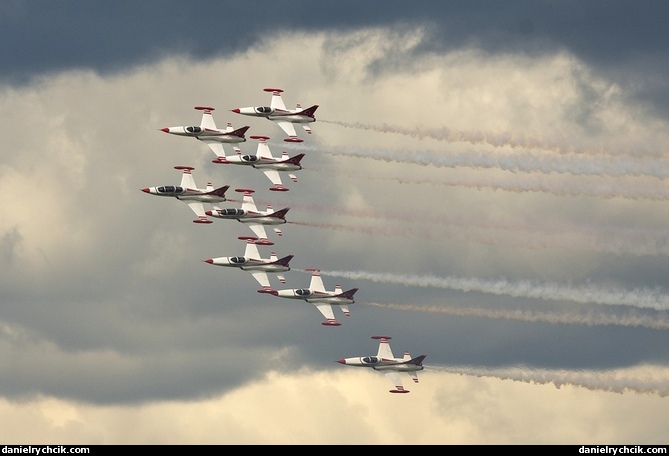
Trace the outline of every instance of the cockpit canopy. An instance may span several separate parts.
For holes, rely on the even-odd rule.
[[[189,126],[184,129],[189,133],[194,134],[198,134],[203,132],[203,129],[199,126]]]
[[[184,191],[183,187],[177,186],[159,186],[161,187],[157,187],[158,194],[159,193],[183,193]]]
[[[295,292],[296,295],[304,297],[310,296],[312,293],[310,289],[296,289]]]
[[[246,214],[246,211],[242,209],[238,208],[228,208],[224,209],[220,209],[220,215],[225,216],[241,216]]]
[[[273,109],[270,107],[264,106],[262,107],[256,107],[254,108],[255,110],[258,114],[269,114],[273,112]]]
[[[361,358],[362,362],[366,364],[376,364],[379,362],[379,358],[375,356],[367,356],[369,357],[365,357]]]
[[[246,263],[246,258],[242,256],[236,256],[230,258],[230,262],[233,264],[242,264]]]
[[[247,162],[255,163],[255,162],[259,161],[259,157],[256,155],[243,155],[242,157],[242,161]]]

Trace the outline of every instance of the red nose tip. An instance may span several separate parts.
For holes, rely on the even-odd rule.
[[[141,189],[141,191],[148,193],[150,192],[149,188],[145,188]]]
[[[239,108],[235,108],[231,110],[232,112],[236,113],[240,113],[240,109]]]
[[[337,361],[338,363],[342,364],[346,364],[346,360],[345,359],[341,359]]]
[[[163,128],[160,130],[167,133],[169,133],[169,128],[167,127]]]
[[[205,262],[211,264],[213,264],[213,259],[205,259],[207,260],[202,260]]]

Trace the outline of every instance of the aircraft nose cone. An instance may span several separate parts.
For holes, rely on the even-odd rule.
[[[338,363],[342,364],[346,364],[346,360],[345,359],[341,359],[337,361]]]
[[[235,108],[231,110],[232,112],[236,113],[240,113],[240,109],[239,108]]]
[[[167,127],[163,128],[160,130],[163,132],[169,133],[169,128]]]
[[[210,264],[213,264],[213,259],[205,259],[207,260],[204,260],[202,261]]]
[[[142,188],[144,189],[139,189],[142,191],[146,193],[150,193],[150,189],[148,188]]]

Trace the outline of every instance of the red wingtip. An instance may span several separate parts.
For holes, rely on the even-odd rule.
[[[289,189],[285,187],[281,186],[276,186],[268,188],[270,189],[268,190],[272,191],[289,191]]]
[[[332,321],[328,320],[321,323],[322,325],[327,326],[341,326],[341,323],[340,323],[336,321]]]
[[[239,108],[235,108],[231,110],[232,112],[236,113],[240,113],[240,109]]]
[[[303,142],[303,140],[297,137],[288,137],[290,138],[285,138],[284,141],[286,142],[299,143]]]
[[[411,391],[403,389],[401,390],[389,390],[390,393],[408,393]]]

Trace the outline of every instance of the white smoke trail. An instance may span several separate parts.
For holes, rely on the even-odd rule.
[[[563,135],[555,134],[554,139],[542,138],[535,138],[516,132],[471,131],[453,130],[446,127],[436,128],[427,128],[419,127],[409,128],[386,124],[375,125],[358,122],[347,122],[319,119],[320,122],[354,129],[396,134],[413,138],[420,140],[429,139],[451,143],[462,142],[477,145],[487,144],[494,147],[524,148],[545,150],[560,153],[578,153],[618,155],[628,153],[622,150],[619,144],[609,143],[592,144],[588,146],[578,146]],[[636,153],[636,155],[654,156],[659,157],[663,156],[663,147],[653,151],[644,147],[642,151]],[[632,147],[638,148],[638,145]]]
[[[649,289],[619,290],[615,291],[601,287],[591,286],[576,287],[564,286],[554,283],[534,283],[528,280],[512,282],[505,279],[489,280],[470,278],[423,276],[355,271],[321,270],[321,274],[357,280],[369,280],[375,282],[401,284],[411,286],[439,288],[457,290],[465,292],[473,291],[498,295],[549,300],[564,300],[583,304],[592,303],[605,305],[626,306],[653,309],[660,311],[669,310],[669,295],[663,294],[657,289],[653,290]]]
[[[631,372],[610,370],[602,371],[539,370],[522,367],[494,368],[467,366],[441,366],[424,364],[425,370],[480,377],[488,377],[532,384],[553,384],[557,388],[566,385],[586,388],[593,391],[600,391],[622,393],[632,392],[658,395],[662,397],[669,396],[669,375],[665,372],[660,373],[657,369],[647,367],[644,372]]]
[[[633,230],[618,231],[618,237],[609,240],[604,232],[591,233],[583,230],[576,232],[565,230],[561,231],[556,228],[542,232],[538,227],[518,227],[512,228],[500,225],[496,226],[492,225],[484,226],[475,223],[467,224],[462,221],[452,223],[465,229],[457,231],[449,230],[428,231],[424,223],[430,221],[429,217],[417,217],[408,221],[420,220],[422,222],[419,227],[412,226],[404,229],[397,228],[397,224],[392,224],[392,218],[388,218],[388,224],[370,227],[351,225],[297,221],[288,221],[289,224],[346,232],[361,233],[374,236],[413,237],[437,240],[448,239],[459,242],[474,242],[487,245],[513,246],[528,249],[551,249],[604,252],[615,254],[631,254],[639,256],[648,256],[669,255],[669,239],[666,233],[653,233],[656,237],[650,237],[651,231],[638,232]],[[370,213],[367,217],[374,217]]]
[[[514,175],[514,179],[506,179],[487,175],[445,176],[441,178],[409,178],[401,176],[385,176],[368,173],[357,173],[340,169],[327,169],[309,168],[309,171],[325,173],[356,179],[366,179],[392,181],[402,184],[417,185],[434,185],[475,189],[479,190],[484,189],[520,193],[546,193],[558,196],[585,196],[611,199],[620,198],[635,200],[647,200],[664,201],[669,200],[669,187],[663,182],[653,178],[654,184],[644,183],[603,182],[565,181],[550,181],[534,175]]]
[[[512,172],[569,174],[581,176],[590,175],[602,175],[614,177],[631,176],[646,176],[662,179],[669,177],[669,160],[632,157],[617,157],[585,156],[572,154],[562,155],[526,151],[522,152],[506,153],[499,151],[489,152],[477,151],[469,151],[456,153],[432,150],[415,151],[407,150],[369,149],[338,147],[330,147],[320,152],[329,155],[372,159],[389,162],[451,168],[464,167],[476,169],[499,169]]]
[[[446,305],[426,305],[402,304],[356,301],[357,304],[405,311],[410,311],[468,317],[478,317],[496,319],[513,320],[527,322],[544,322],[554,324],[570,324],[592,326],[603,326],[610,325],[632,327],[642,327],[659,330],[669,329],[669,315],[665,312],[649,315],[633,309],[628,310],[625,315],[617,315],[599,311],[588,310],[587,312],[567,311],[552,312],[541,310],[515,309],[495,309],[467,307],[457,307]]]

